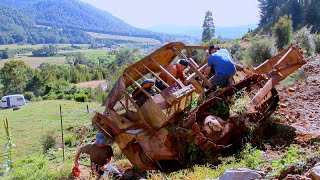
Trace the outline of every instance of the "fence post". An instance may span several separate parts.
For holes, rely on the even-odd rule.
[[[89,113],[89,106],[87,104],[87,113]]]
[[[60,104],[60,112],[61,126],[62,141],[63,158],[63,163],[65,159],[64,150],[65,152],[64,147],[64,138],[63,127],[62,112],[62,108]]]

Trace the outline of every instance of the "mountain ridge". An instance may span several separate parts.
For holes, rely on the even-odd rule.
[[[200,26],[185,26],[181,25],[163,24],[159,24],[161,25],[157,25],[145,28],[145,29],[157,32],[164,32],[162,33],[170,32],[173,34],[178,34],[195,37],[196,38],[201,39],[202,33],[202,27]],[[222,38],[233,39],[239,38],[243,36],[249,29],[254,30],[258,26],[254,24],[249,24],[247,25],[227,26],[216,26],[215,29],[215,35],[216,37],[221,36]]]
[[[15,9],[24,14],[29,18],[39,25],[68,29],[74,29],[84,31],[118,35],[140,37],[154,38],[159,40],[163,42],[166,41],[170,41],[176,38],[183,37],[181,36],[168,34],[157,32],[153,32],[148,30],[137,28],[132,26],[120,19],[114,16],[108,12],[97,8],[93,6],[78,0],[8,0],[2,0],[0,3]]]

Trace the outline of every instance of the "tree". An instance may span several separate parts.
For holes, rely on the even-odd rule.
[[[32,69],[26,65],[24,61],[18,60],[12,60],[8,62],[7,62],[1,70],[1,74],[0,75],[2,82],[4,86],[4,93],[8,95],[9,94],[23,93],[24,92],[27,85],[33,76],[32,71]]]
[[[202,41],[205,42],[211,40],[214,36],[215,32],[215,28],[213,20],[212,13],[211,11],[207,11],[205,17],[204,22],[202,28],[203,28],[202,37]]]
[[[272,29],[272,33],[273,35],[276,39],[276,43],[278,50],[280,50],[282,49],[292,41],[292,36],[293,30],[292,21],[288,15],[286,15],[281,17],[280,17],[279,21],[276,23]]]
[[[302,23],[303,19],[303,13],[302,8],[298,1],[296,0],[290,0],[288,4],[289,8],[291,11],[292,12],[288,13],[292,15],[292,24],[294,29],[297,29],[298,25]]]

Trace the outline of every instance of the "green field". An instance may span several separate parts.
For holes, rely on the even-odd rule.
[[[53,130],[59,138],[60,136],[60,116],[59,109],[61,104],[62,108],[62,114],[64,131],[71,127],[82,125],[86,125],[90,126],[92,117],[94,116],[94,111],[103,111],[99,103],[81,103],[72,101],[56,100],[51,100],[49,101],[44,101],[28,103],[19,110],[15,111],[11,109],[0,110],[1,125],[2,124],[4,119],[7,118],[9,123],[10,132],[12,137],[12,141],[16,146],[14,149],[16,159],[36,153],[42,153],[41,137],[49,130]],[[3,145],[5,144],[5,137],[3,125],[1,126],[0,135],[0,143],[1,145],[0,152],[4,151]],[[90,113],[87,113],[87,104],[89,107]],[[4,162],[0,162],[1,165]]]
[[[35,57],[19,56],[18,58],[14,58],[6,60],[1,60],[0,63],[0,69],[3,68],[5,63],[9,61],[14,59],[17,60],[23,60],[26,64],[32,68],[36,68],[40,66],[43,63],[59,64],[63,64],[67,62],[66,61],[65,57]]]
[[[134,42],[143,43],[160,44],[160,41],[152,38],[133,37],[127,36],[114,35],[108,34],[96,33],[90,32],[86,32],[95,38],[100,38],[119,40],[133,41]]]
[[[76,50],[58,50],[58,56],[50,57],[33,57],[31,56],[31,52],[21,55],[16,56],[10,59],[0,60],[0,69],[3,68],[5,63],[13,59],[23,60],[26,64],[32,68],[36,68],[40,66],[43,63],[62,64],[66,63],[66,55],[76,53],[83,53],[89,60],[100,58],[107,59],[108,62],[112,62],[115,58],[115,56],[113,55],[109,55],[106,50],[96,49],[78,49]]]
[[[7,48],[11,50],[20,49],[32,48],[33,49],[38,49],[44,46],[42,45],[44,44],[29,45],[31,44],[10,44],[8,45],[0,45],[0,50],[3,50]],[[58,48],[62,48],[71,47],[72,44],[58,44]],[[90,45],[82,44],[75,44],[73,45],[85,48],[88,48],[89,46]]]

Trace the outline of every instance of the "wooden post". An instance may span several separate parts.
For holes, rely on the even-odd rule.
[[[64,140],[63,127],[62,112],[62,108],[60,104],[60,112],[61,126],[62,141],[63,156],[63,163],[65,159],[64,150],[65,152],[64,147]]]
[[[87,106],[87,113],[89,113],[89,106],[87,104],[86,108]]]

